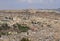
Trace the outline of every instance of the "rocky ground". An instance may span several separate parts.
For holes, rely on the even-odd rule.
[[[7,13],[3,12],[5,13],[0,13],[1,14],[0,17],[0,24],[6,23],[12,28],[8,30],[3,30],[3,32],[7,32],[11,34],[9,35],[1,35],[0,40],[1,41],[21,41],[22,38],[25,37],[29,39],[31,41],[60,41],[60,13],[52,12],[37,12],[33,13],[35,12],[31,13],[29,13],[28,11],[23,13],[19,12],[18,14],[18,12],[16,13],[8,12],[10,13],[6,12]],[[30,29],[26,32],[19,32],[18,28],[16,31],[16,29],[14,30],[12,25],[17,23],[18,23],[19,23],[19,24],[28,26]],[[0,33],[2,31],[1,29]],[[14,26],[14,28],[15,28],[15,27]]]

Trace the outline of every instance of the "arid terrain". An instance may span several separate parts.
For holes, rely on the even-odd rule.
[[[30,41],[60,41],[60,13],[58,11],[50,10],[39,10],[31,9],[27,9],[25,10],[0,10],[0,41],[23,41],[20,39],[24,38],[28,38],[29,40]]]

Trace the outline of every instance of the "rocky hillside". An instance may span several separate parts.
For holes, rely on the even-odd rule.
[[[9,10],[2,10],[2,11],[0,11],[0,41],[60,41],[60,13],[57,13],[58,12],[52,11],[52,10],[33,10],[31,9],[31,10],[29,10],[27,9],[27,10],[16,10],[15,12],[14,10],[10,11]],[[24,40],[24,39],[26,39]],[[27,38],[27,39],[26,38]],[[22,40],[23,39],[23,40]]]

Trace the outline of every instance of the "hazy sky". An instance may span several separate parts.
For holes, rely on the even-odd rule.
[[[35,9],[41,8],[45,9],[50,8],[48,9],[56,8],[60,8],[60,0],[0,0],[0,9],[20,9],[33,8],[37,8]]]

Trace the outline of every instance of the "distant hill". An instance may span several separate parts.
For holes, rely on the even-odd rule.
[[[54,10],[59,11],[60,11],[60,8]]]

